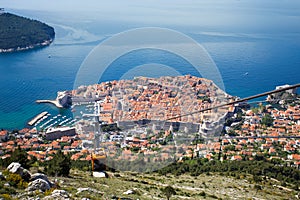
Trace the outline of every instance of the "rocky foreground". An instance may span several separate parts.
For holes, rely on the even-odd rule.
[[[166,194],[164,188],[170,185],[174,188],[176,194],[173,194],[170,199],[297,199],[298,197],[296,193],[290,191],[283,187],[276,187],[276,180],[265,182],[258,185],[252,181],[248,176],[241,179],[234,178],[230,176],[226,177],[219,174],[203,174],[197,177],[192,177],[188,175],[175,176],[171,175],[161,176],[155,173],[149,174],[135,173],[125,172],[109,173],[110,178],[95,178],[90,175],[90,172],[78,171],[71,171],[70,177],[48,177],[41,173],[32,173],[24,168],[18,163],[11,163],[6,170],[0,173],[1,185],[3,184],[1,191],[5,190],[10,191],[13,187],[17,189],[15,194],[1,194],[2,199],[43,199],[47,200],[54,199],[79,199],[83,200],[92,199],[166,199]],[[18,186],[12,186],[17,179],[12,179],[13,175],[20,176],[24,181],[28,181],[28,185],[24,184],[23,188],[20,179]]]

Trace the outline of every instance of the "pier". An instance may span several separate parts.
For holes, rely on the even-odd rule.
[[[39,114],[31,120],[28,122],[29,127],[30,126],[33,126],[37,121],[49,113],[46,111],[44,112],[43,112]]]
[[[50,103],[54,105],[58,108],[63,108],[63,106],[56,100],[36,100],[36,103]]]
[[[55,100],[36,100],[36,103],[49,103],[54,105],[58,108],[67,108],[71,107],[72,103],[72,100],[70,92],[66,91],[58,91],[57,94],[57,96]]]

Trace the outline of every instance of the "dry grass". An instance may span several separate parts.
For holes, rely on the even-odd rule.
[[[264,178],[260,184],[254,183],[252,176],[239,175],[239,179],[234,177],[226,176],[222,176],[218,174],[202,174],[198,177],[194,177],[187,175],[176,176],[172,175],[163,176],[154,173],[148,174],[125,172],[109,173],[109,178],[95,178],[90,175],[90,172],[85,172],[77,170],[71,170],[70,178],[58,177],[59,189],[66,190],[71,195],[71,199],[77,199],[88,198],[92,200],[95,199],[113,199],[113,197],[144,200],[161,199],[166,199],[161,189],[169,185],[173,187],[176,191],[176,195],[172,196],[170,200],[181,199],[273,199],[296,199],[296,190],[288,191],[283,187],[273,186],[279,184],[277,180]],[[46,194],[38,191],[29,194],[25,193],[23,189],[16,189],[17,196],[12,195],[13,199],[27,199],[28,196],[33,197],[39,196],[42,199]],[[91,190],[78,193],[77,188],[91,188]],[[122,194],[128,190],[133,190],[135,194]],[[49,179],[54,181],[55,177],[49,177]]]
[[[61,188],[71,193],[73,199],[81,199],[85,197],[92,199],[112,199],[113,196],[130,198],[131,199],[166,199],[160,189],[170,184],[175,189],[177,194],[170,199],[291,199],[295,198],[296,191],[288,192],[276,187],[273,187],[273,182],[264,182],[259,185],[263,188],[260,190],[255,188],[255,184],[246,179],[239,179],[217,175],[209,175],[203,174],[197,177],[193,177],[188,175],[184,175],[177,177],[171,175],[165,176],[161,176],[157,174],[144,174],[125,172],[110,174],[110,178],[104,179],[91,177],[88,172],[76,171],[71,171],[71,178],[59,178]],[[87,192],[76,194],[78,187],[87,187],[95,189],[99,191],[99,193]],[[123,193],[128,190],[134,190],[136,194],[127,195]]]

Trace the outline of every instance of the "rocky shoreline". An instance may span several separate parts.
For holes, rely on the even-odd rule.
[[[34,49],[48,46],[52,43],[54,39],[49,39],[51,40],[47,40],[41,43],[39,43],[25,47],[12,48],[6,49],[0,49],[0,53],[10,53],[22,51],[30,50]]]

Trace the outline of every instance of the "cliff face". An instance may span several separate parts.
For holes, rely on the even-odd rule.
[[[55,32],[53,27],[51,27],[44,23],[34,20],[18,16],[13,14],[8,13],[4,13],[0,15],[0,52],[9,52],[29,49],[49,45],[53,40],[55,36]]]

